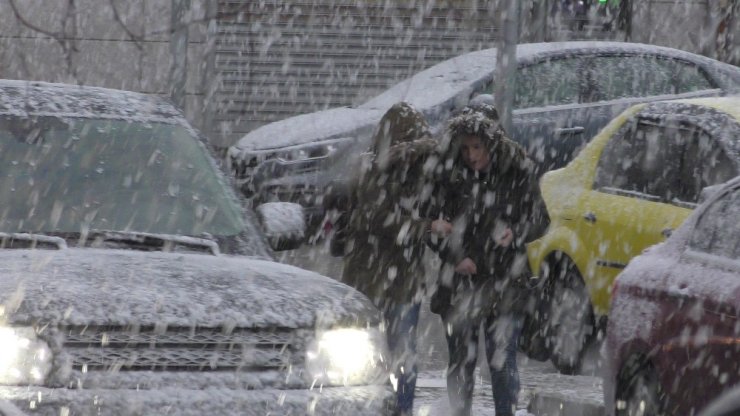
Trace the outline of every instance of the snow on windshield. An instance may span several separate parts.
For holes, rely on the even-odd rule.
[[[7,116],[0,116],[0,152],[3,161],[0,165],[0,193],[5,204],[0,214],[0,227],[7,232],[80,232],[84,230],[97,229],[188,235],[209,234],[219,236],[236,235],[245,228],[239,209],[230,199],[197,141],[184,127],[175,125],[114,120]]]

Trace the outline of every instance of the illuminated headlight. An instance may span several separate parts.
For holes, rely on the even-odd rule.
[[[314,385],[356,385],[371,384],[386,378],[387,347],[385,338],[381,332],[375,329],[357,329],[348,328],[342,329],[329,330],[319,334],[309,347],[307,354],[307,369],[313,380]]]
[[[329,157],[341,149],[351,144],[351,139],[348,138],[328,143],[306,145],[302,147],[274,154],[276,158],[286,161],[294,161]]]
[[[14,328],[0,327],[0,384],[7,385],[34,384],[42,384],[50,371],[52,362],[51,350],[45,342],[38,339],[33,328],[23,327]]]

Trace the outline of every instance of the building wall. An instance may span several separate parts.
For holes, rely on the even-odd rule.
[[[257,2],[219,0],[219,9],[223,17],[219,21],[218,42],[216,48],[216,73],[220,74],[216,96],[215,135],[232,142],[251,130],[261,125],[293,115],[327,108],[357,104],[418,71],[453,56],[473,50],[494,46],[497,38],[493,3],[475,0],[405,1],[341,0],[268,0]]]

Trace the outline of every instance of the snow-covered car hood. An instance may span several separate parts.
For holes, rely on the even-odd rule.
[[[235,149],[241,151],[255,151],[275,149],[319,141],[347,137],[353,133],[364,128],[372,128],[379,120],[383,114],[382,110],[343,107],[300,115],[265,125],[249,133],[241,139]]]
[[[0,316],[10,324],[26,325],[36,323],[56,325],[161,325],[194,327],[305,328],[321,325],[377,323],[377,312],[366,298],[354,290],[327,277],[290,266],[263,260],[236,257],[105,249],[70,248],[59,250],[0,250]]]

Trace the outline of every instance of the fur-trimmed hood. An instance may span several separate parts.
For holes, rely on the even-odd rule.
[[[374,162],[381,170],[385,170],[394,160],[403,159],[408,152],[415,153],[420,150],[419,145],[408,145],[408,143],[424,138],[430,138],[431,134],[429,126],[422,113],[406,102],[399,102],[391,107],[383,116],[376,129],[370,150]]]
[[[497,112],[493,106],[481,103],[474,106],[467,107],[450,120],[447,133],[442,147],[446,149],[445,153],[455,166],[467,169],[460,153],[460,138],[467,136],[475,136],[479,137],[488,150],[491,161],[490,168],[502,173],[506,172],[511,168],[527,170],[533,168],[523,148],[517,143],[510,139],[501,125]]]

